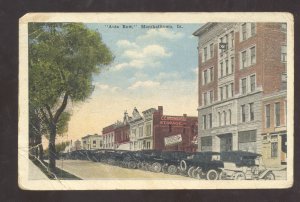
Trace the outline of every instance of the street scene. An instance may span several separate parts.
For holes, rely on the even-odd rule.
[[[111,180],[115,179],[160,180],[287,180],[288,152],[288,137],[287,125],[288,121],[287,76],[287,22],[239,22],[209,23],[150,24],[132,23],[125,24],[85,23],[28,23],[29,93],[29,179]]]

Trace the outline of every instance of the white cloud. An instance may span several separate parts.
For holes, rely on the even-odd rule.
[[[106,91],[116,92],[116,91],[120,90],[120,88],[115,86],[111,86],[106,84],[95,83],[95,87],[101,90]]]
[[[159,86],[161,84],[158,82],[154,82],[156,81],[147,80],[149,81],[138,81],[131,85],[128,89],[132,89],[131,90],[139,88],[150,88]]]
[[[128,41],[129,40],[120,40],[118,41],[117,41],[116,45],[121,48],[138,48],[138,45],[136,43]]]
[[[151,29],[147,31],[145,35],[139,36],[137,39],[137,41],[144,41],[156,39],[161,38],[163,39],[176,40],[181,38],[185,35],[181,32],[175,32],[168,29],[167,29],[161,28],[163,29]]]
[[[176,79],[180,78],[180,76],[179,72],[160,72],[157,76],[156,78],[159,80],[163,80]]]
[[[164,47],[161,46],[156,44],[151,44],[153,45],[149,45],[140,50],[141,49],[135,49],[127,50],[124,52],[124,56],[131,59],[147,59],[152,58],[150,59],[157,58],[161,58],[168,57],[172,55],[172,53],[167,51]]]

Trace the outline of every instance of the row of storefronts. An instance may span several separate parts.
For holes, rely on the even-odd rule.
[[[84,148],[89,149],[107,149],[130,150],[136,151],[137,150],[145,150],[149,149],[168,150],[193,151],[197,151],[197,143],[198,119],[196,116],[192,117],[185,114],[181,116],[177,116],[163,115],[163,106],[158,106],[158,109],[152,108],[146,110],[141,113],[135,108],[133,109],[132,116],[129,116],[127,112],[124,113],[123,121],[118,121],[115,123],[103,128],[102,135],[90,135],[82,138]],[[89,144],[85,144],[85,142],[89,142]]]

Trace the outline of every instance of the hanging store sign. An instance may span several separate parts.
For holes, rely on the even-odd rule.
[[[164,138],[165,147],[166,146],[175,145],[180,143],[182,142],[182,138],[181,134],[176,135],[170,136]]]

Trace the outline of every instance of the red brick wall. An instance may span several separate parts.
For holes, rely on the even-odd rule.
[[[198,70],[198,96],[198,103],[200,107],[202,104],[202,93],[206,92],[210,90],[214,90],[214,100],[217,100],[217,88],[218,70],[218,63],[217,59],[218,49],[218,44],[214,44],[214,56],[210,59],[203,63],[201,62],[202,60],[202,49],[199,54],[199,64],[200,68]],[[202,72],[205,70],[211,68],[209,67],[213,67],[214,69],[214,78],[213,82],[211,82],[205,85],[202,85]]]
[[[115,144],[120,144],[125,142],[129,142],[129,134],[130,130],[129,127],[130,129],[129,125],[125,125],[127,126],[122,126],[115,129]]]
[[[171,125],[171,132],[169,129],[169,124],[164,124],[161,122],[162,114],[156,113],[154,113],[153,118],[153,138],[154,146],[153,144],[154,149],[165,150],[171,150],[190,151],[194,151],[196,150],[196,146],[192,144],[193,137],[198,134],[197,133],[197,117],[186,117],[186,121],[179,121],[183,123],[181,124],[183,125]],[[167,148],[164,144],[164,138],[169,136],[176,135],[181,133],[182,137],[182,141],[180,144],[172,146],[167,146]],[[183,115],[182,118],[184,118]]]
[[[281,84],[281,75],[285,70],[285,65],[281,61],[281,45],[285,44],[285,34],[280,29],[280,23],[257,23],[256,35],[244,41],[240,42],[239,39],[239,35],[238,31],[235,35],[236,54],[235,61],[235,92],[238,93],[239,91],[239,83],[240,79],[251,74],[256,73],[256,78],[257,86],[263,86],[264,94],[268,94],[280,90]],[[256,43],[256,64],[254,65],[240,70],[240,52],[246,48],[249,48]]]
[[[264,101],[262,107],[263,107],[262,120],[262,129],[263,127],[262,133],[267,133],[274,132],[275,130],[275,103],[280,102],[280,127],[285,127],[286,125],[286,97],[280,97],[282,98],[271,99],[267,101]],[[268,104],[270,104],[270,128],[266,128],[266,121],[265,110],[265,106]]]

